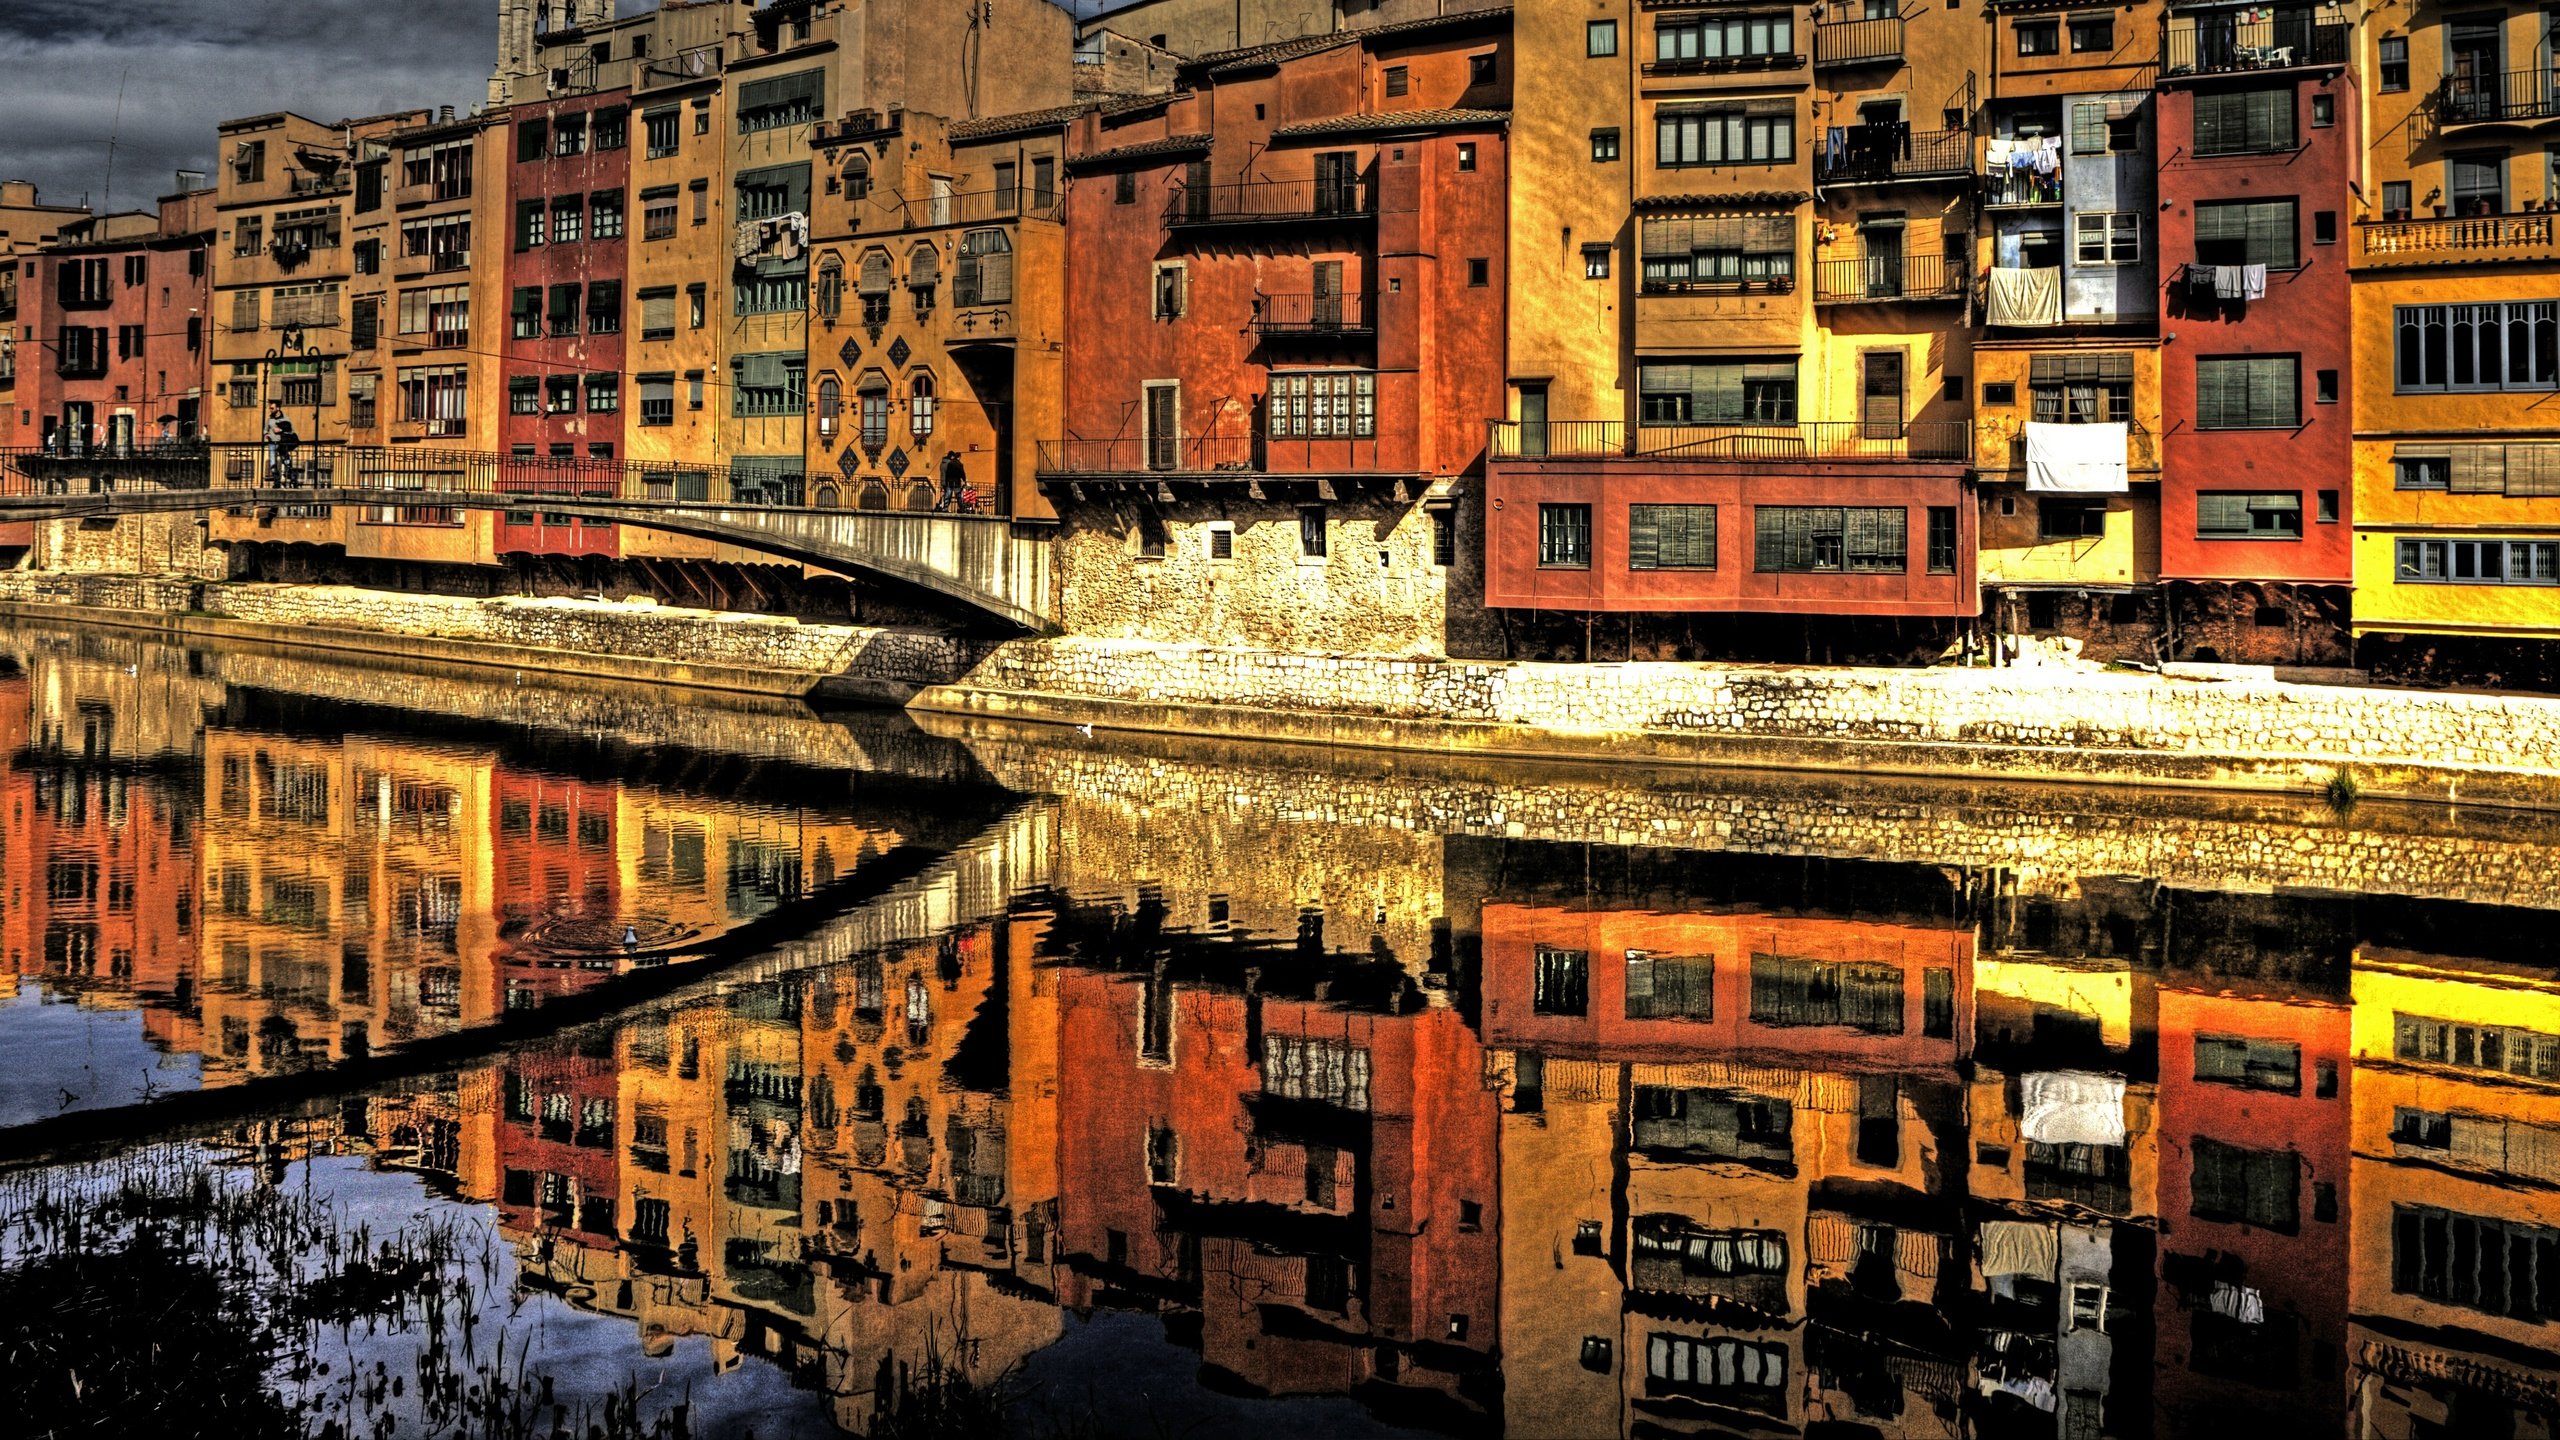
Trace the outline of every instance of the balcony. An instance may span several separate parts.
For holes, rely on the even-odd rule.
[[[1380,478],[1410,477],[1413,471],[1381,469],[1382,445],[1394,446],[1378,436],[1280,437],[1251,433],[1179,437],[1130,437],[1041,441],[1038,446],[1038,472],[1046,477],[1093,480],[1218,479],[1241,481],[1374,475]]]
[[[1649,60],[1642,63],[1641,70],[1646,76],[1673,76],[1791,71],[1804,68],[1807,56],[1794,52],[1704,56]]]
[[[1255,333],[1266,340],[1290,338],[1373,338],[1376,328],[1365,296],[1357,294],[1317,294],[1298,293],[1258,296],[1251,324]]]
[[[1982,180],[1981,204],[1987,208],[2012,208],[2062,205],[2062,180],[2059,168],[2050,174],[2040,174],[2032,170],[2011,167],[1987,171]]]
[[[1815,304],[1954,301],[1965,297],[1965,276],[1960,270],[1951,273],[1943,254],[1919,253],[1896,255],[1887,253],[1846,259],[1821,260],[1815,263]]]
[[[2428,108],[2438,131],[2466,125],[2533,122],[2560,116],[2560,78],[2547,68],[2488,75],[2449,75],[2442,82]]]
[[[1677,423],[1629,425],[1621,421],[1492,421],[1488,457],[1497,460],[1636,458],[1711,461],[1830,460],[1925,460],[1960,462],[1970,454],[1970,430],[1965,421],[1929,421],[1894,424],[1851,421],[1772,423]]]
[[[1361,179],[1304,179],[1263,181],[1177,188],[1162,218],[1168,228],[1358,222],[1375,220],[1375,197],[1372,185]]]
[[[1960,178],[1970,171],[1973,161],[1972,135],[1963,129],[1912,132],[1905,122],[1850,126],[1844,132],[1842,146],[1836,153],[1826,147],[1817,151],[1817,182],[1827,186],[1876,184]]]
[[[1904,52],[1904,21],[1898,16],[1820,24],[1815,27],[1814,65],[1818,68],[1859,66],[1900,61]]]
[[[860,233],[1000,223],[1018,220],[1057,220],[1063,217],[1063,197],[1056,192],[1041,193],[1021,185],[1011,189],[993,189],[875,204],[858,215]],[[874,217],[896,215],[895,225],[874,224]]]
[[[2163,78],[2343,67],[2348,57],[2350,26],[2336,11],[2322,12],[2307,8],[2275,11],[2268,19],[2244,20],[2234,11],[2172,15],[2166,24]]]
[[[2364,266],[2455,264],[2554,258],[2555,224],[2560,224],[2560,214],[2535,214],[2362,221],[2356,226],[2361,238],[2357,251],[2357,264]]]

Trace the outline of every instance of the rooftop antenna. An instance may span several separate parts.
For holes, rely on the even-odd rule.
[[[120,132],[121,111],[125,88],[130,74],[129,64],[120,75],[115,112],[107,147],[107,153],[104,195],[101,206],[102,211],[112,211],[112,184],[114,160]]]

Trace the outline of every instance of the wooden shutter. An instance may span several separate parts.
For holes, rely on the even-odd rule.
[[[1767,574],[1787,570],[1788,517],[1792,507],[1759,506],[1754,509],[1754,569]]]
[[[1879,350],[1865,353],[1862,359],[1862,431],[1866,439],[1892,439],[1901,436],[1904,417],[1904,356],[1901,351]]]
[[[1644,257],[1650,259],[1689,255],[1694,247],[1694,229],[1691,221],[1682,218],[1650,217],[1644,221],[1641,244]]]
[[[2246,533],[2250,527],[2248,496],[2234,493],[2200,493],[2197,498],[2197,527],[2200,534]]]
[[[892,269],[890,257],[885,251],[874,249],[862,257],[858,291],[865,295],[887,295],[892,288]]]
[[[2505,490],[2506,452],[2502,445],[2458,445],[2450,447],[2450,491],[2454,493],[2500,494]]]
[[[1793,216],[1753,216],[1744,221],[1743,242],[1740,248],[1749,253],[1775,253],[1792,254],[1795,247],[1795,230]]]
[[[2560,496],[2560,444],[2513,444],[2506,447],[2506,468],[2504,493],[2511,496]]]

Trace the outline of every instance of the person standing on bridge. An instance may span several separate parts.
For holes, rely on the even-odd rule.
[[[267,476],[269,485],[279,485],[284,483],[285,454],[282,443],[283,436],[292,430],[284,415],[280,401],[271,401],[264,422],[263,438],[267,449]]]
[[[279,415],[275,420],[276,428],[274,446],[279,483],[291,487],[300,483],[294,462],[300,438],[289,420]]]

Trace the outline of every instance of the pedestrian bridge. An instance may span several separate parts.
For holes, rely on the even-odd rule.
[[[695,537],[835,570],[903,582],[1028,631],[1054,629],[1054,586],[1049,528],[958,504],[936,511],[847,508],[809,503],[802,477],[762,470],[543,459],[393,447],[312,447],[281,470],[258,446],[179,446],[73,455],[23,451],[0,452],[0,523],[295,506],[379,507],[409,513],[465,509],[541,511]],[[822,484],[817,498],[832,502],[837,489]]]

